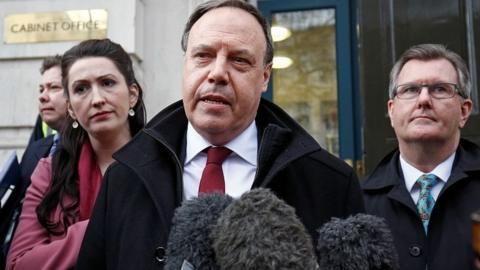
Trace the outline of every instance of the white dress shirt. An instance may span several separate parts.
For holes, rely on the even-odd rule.
[[[242,133],[224,146],[233,151],[223,163],[222,166],[225,182],[225,193],[235,198],[237,198],[247,191],[251,189],[255,177],[257,165],[257,152],[258,144],[257,129],[254,120]],[[189,199],[198,196],[198,191],[203,170],[206,164],[207,159],[207,155],[203,150],[212,145],[197,132],[190,123],[188,123],[187,132],[186,159],[185,157],[183,176],[183,199]]]
[[[416,205],[419,198],[420,190],[420,186],[416,182],[419,177],[424,174],[428,174],[417,169],[403,159],[402,155],[400,153],[400,160],[401,168],[403,172],[406,187]],[[427,173],[436,175],[440,179],[434,187],[432,188],[431,193],[433,197],[436,201],[440,192],[450,176],[452,170],[453,164],[455,157],[455,152],[451,155],[444,161],[435,167],[432,171]]]

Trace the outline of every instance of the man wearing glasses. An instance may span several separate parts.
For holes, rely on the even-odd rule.
[[[480,208],[480,148],[471,142],[460,138],[460,131],[465,125],[472,110],[470,77],[465,63],[460,56],[441,45],[423,44],[409,48],[395,64],[390,75],[388,110],[391,124],[398,140],[398,149],[386,156],[372,173],[362,184],[367,212],[385,218],[391,227],[402,270],[473,269],[473,259],[470,214]]]

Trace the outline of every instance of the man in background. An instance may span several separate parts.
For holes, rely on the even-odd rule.
[[[8,250],[9,245],[16,227],[18,217],[21,210],[23,197],[27,188],[30,184],[30,177],[37,164],[40,159],[49,155],[53,155],[59,140],[59,132],[54,134],[34,139],[34,131],[30,140],[22,157],[20,165],[21,173],[21,181],[14,194],[10,200],[14,201],[12,209],[2,209],[2,219],[0,223],[1,229],[0,237],[2,252],[1,256],[4,256]],[[63,92],[61,72],[61,56],[58,55],[45,58],[40,69],[41,79],[38,90],[39,110],[39,114],[41,121],[37,121],[35,129],[38,124],[47,124],[48,128],[57,131],[61,129],[67,113],[67,103]]]
[[[45,58],[40,69],[42,77],[39,86],[39,114],[43,122],[50,128],[56,131],[55,134],[49,135],[44,138],[38,140],[30,143],[27,147],[22,158],[21,164],[22,170],[22,176],[28,186],[30,176],[40,159],[54,153],[59,140],[59,132],[61,129],[67,113],[67,102],[63,92],[61,72],[61,56],[58,55]],[[42,124],[42,130],[45,129]]]
[[[472,110],[470,75],[465,63],[460,56],[441,45],[431,44],[422,44],[411,48],[404,53],[394,66],[390,75],[389,99],[387,105],[391,124],[398,140],[398,149],[386,156],[372,173],[362,184],[367,212],[385,218],[391,227],[402,270],[414,270],[473,269],[472,233],[470,218],[470,214],[480,208],[480,148],[473,143],[461,138],[461,130],[465,125]]]

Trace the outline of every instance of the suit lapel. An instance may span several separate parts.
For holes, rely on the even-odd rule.
[[[377,169],[372,173],[372,177],[363,185],[363,189],[367,191],[381,192],[381,190],[391,188],[387,191],[384,191],[389,199],[397,202],[403,205],[412,211],[416,213],[417,209],[410,194],[405,185],[404,177],[400,166],[398,149],[385,157],[381,162]]]
[[[466,140],[462,139],[457,150],[455,160],[452,168],[452,172],[448,180],[445,185],[442,189],[438,197],[439,198],[448,190],[453,186],[460,182],[469,181],[469,173],[473,172],[478,173],[480,170],[480,165],[477,160],[478,160],[479,150],[477,146],[473,144]]]
[[[51,147],[53,143],[53,137],[52,135],[47,137],[46,138],[39,141],[38,147],[34,148],[34,154],[33,152],[34,157],[38,160],[42,158],[47,156]]]

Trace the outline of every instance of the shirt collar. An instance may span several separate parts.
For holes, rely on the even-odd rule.
[[[400,163],[404,177],[407,190],[411,192],[418,178],[425,173],[419,170],[410,164],[403,158],[400,153]],[[436,175],[442,182],[446,183],[450,176],[454,161],[456,152],[453,152],[448,158],[438,165],[430,172],[427,173]]]
[[[242,133],[232,140],[224,146],[231,150],[243,159],[255,167],[257,164],[257,150],[258,144],[257,129],[255,121],[252,122]]]
[[[255,166],[257,165],[257,149],[258,145],[257,132],[257,128],[254,120],[242,133],[232,140],[226,144],[224,146],[230,149],[237,155],[249,163]],[[206,148],[212,145],[196,131],[193,127],[189,121],[187,128],[187,139],[186,156],[185,160],[184,165],[188,163],[193,159]]]
[[[59,133],[55,133],[53,139],[54,143],[58,143],[60,139],[60,134]]]

